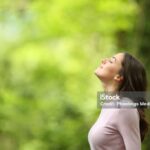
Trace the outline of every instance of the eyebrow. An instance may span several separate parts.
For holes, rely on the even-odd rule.
[[[112,58],[116,59],[114,60],[117,61],[116,57],[113,56]]]

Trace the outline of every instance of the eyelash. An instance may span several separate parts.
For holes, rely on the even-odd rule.
[[[110,63],[114,63],[110,60],[109,61]]]

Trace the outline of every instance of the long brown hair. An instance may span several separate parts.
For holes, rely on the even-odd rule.
[[[130,54],[126,52],[124,52],[124,58],[122,62],[122,68],[119,73],[123,76],[124,79],[119,88],[119,91],[139,91],[146,92],[147,88],[147,78],[145,69],[143,64],[138,60]],[[145,136],[148,131],[149,127],[149,125],[146,119],[145,112],[145,108],[138,108],[138,110],[140,118],[140,131],[141,141],[143,142]],[[146,98],[144,101],[146,102]]]

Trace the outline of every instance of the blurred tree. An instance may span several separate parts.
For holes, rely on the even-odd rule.
[[[138,34],[137,32],[138,36],[138,40],[137,42],[138,44],[139,54],[145,63],[147,67],[148,75],[150,72],[149,72],[150,70],[150,64],[149,66],[150,60],[149,61],[150,53],[150,43],[149,45],[150,37],[150,11],[149,7],[150,9],[150,1],[148,0],[138,0],[139,8],[139,20],[137,26],[138,26],[137,28]],[[150,84],[150,81],[149,82]]]

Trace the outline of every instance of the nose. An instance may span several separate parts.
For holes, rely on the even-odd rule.
[[[106,58],[102,60],[102,64],[105,64],[107,62],[108,58]]]

